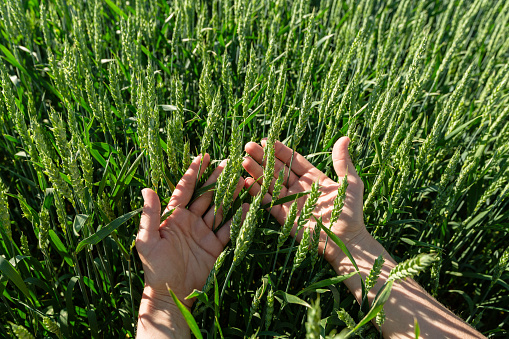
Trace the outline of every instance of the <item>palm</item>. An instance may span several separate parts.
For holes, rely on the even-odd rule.
[[[287,188],[281,190],[280,198],[301,192],[310,190],[313,183],[319,181],[321,194],[313,214],[315,218],[322,218],[324,225],[329,225],[334,199],[336,198],[339,185],[313,166],[303,157],[280,143],[276,143],[275,153],[277,158],[275,173],[279,173],[282,166],[286,167],[285,174]],[[339,148],[334,150],[337,154],[333,154],[334,166],[338,175],[342,178],[345,174],[348,165],[348,187],[344,206],[339,219],[332,226],[331,230],[346,243],[355,238],[364,228],[362,209],[363,185],[348,157],[346,139],[337,143]],[[261,177],[263,173],[262,167],[258,164],[263,158],[263,150],[259,145],[251,143],[246,146],[246,151],[251,155],[252,159],[247,159],[244,163],[246,170],[255,178]],[[288,214],[292,201],[279,206],[274,206],[271,211],[280,224],[284,223]],[[326,260],[338,256],[339,248],[329,242],[325,251]],[[255,194],[260,190],[257,182],[253,186],[254,179],[246,180],[246,185],[251,187],[250,193]],[[319,250],[323,251],[326,235],[322,231]],[[298,210],[301,210],[307,197],[301,197],[298,201]],[[306,226],[314,228],[316,222],[312,219]],[[270,202],[272,198],[269,194],[264,198],[264,203]],[[289,176],[287,165],[291,163],[291,170]],[[294,227],[291,234],[294,235],[296,227]],[[268,190],[271,194],[273,186]],[[301,234],[296,237],[300,240]]]
[[[223,212],[219,208],[218,215],[214,219],[213,208],[209,209],[212,199],[212,191],[206,192],[190,205],[188,209],[185,208],[192,196],[200,164],[199,156],[193,163],[175,189],[166,211],[174,210],[171,215],[160,225],[160,205],[158,195],[151,190],[145,190],[144,195],[146,204],[144,210],[137,239],[136,246],[144,267],[145,283],[155,294],[167,299],[169,295],[166,287],[170,287],[177,296],[186,306],[190,307],[193,301],[183,299],[195,289],[201,289],[204,285],[216,259],[224,248],[229,239],[229,227],[228,223],[216,233],[212,230],[212,225],[216,220],[216,227],[221,221]],[[205,185],[209,185],[216,180],[224,166],[223,162],[210,176]],[[208,156],[204,156],[201,170],[202,174],[208,163]],[[238,188],[242,187],[241,181]]]
[[[170,286],[175,293],[181,300],[194,289],[201,289],[217,257],[221,253],[223,245],[201,218],[187,210],[179,207],[173,213],[161,226],[159,231],[160,237],[153,246],[139,246],[138,251],[143,253],[142,260],[144,265],[145,279],[146,284],[151,286],[157,293],[167,294],[166,285]],[[173,257],[177,260],[168,260]],[[212,236],[207,235],[212,232]]]

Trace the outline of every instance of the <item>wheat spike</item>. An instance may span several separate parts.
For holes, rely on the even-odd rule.
[[[347,327],[348,329],[352,330],[355,328],[356,324],[355,320],[351,317],[345,309],[341,308],[340,310],[336,310],[339,320],[343,321]]]
[[[11,222],[10,218],[8,200],[6,195],[7,191],[7,188],[4,183],[0,177],[0,225],[3,229],[8,238],[7,241],[12,241],[12,237]]]
[[[314,182],[312,185],[310,194],[305,202],[298,220],[297,223],[297,227],[296,234],[306,225],[308,220],[312,215],[312,214],[315,209],[317,200],[321,194],[319,190],[319,186],[318,182]]]
[[[309,249],[310,243],[310,228],[305,228],[303,235],[296,252],[293,267],[292,266],[292,271],[297,269],[302,264],[306,257]]]
[[[230,237],[232,245],[235,245],[236,243],[237,238],[239,234],[242,222],[242,207],[238,208],[234,215],[232,219],[232,222],[230,228]]]
[[[308,308],[307,316],[307,320],[305,325],[306,331],[306,339],[321,339],[321,328],[320,323],[321,319],[320,296],[318,294],[317,300],[312,303],[311,308]]]
[[[281,232],[278,238],[277,250],[278,249],[279,249],[284,243],[290,234],[292,229],[294,225],[297,214],[298,208],[298,204],[296,200],[292,203],[292,204],[289,210],[288,215],[283,226],[282,227]]]
[[[274,303],[275,299],[274,295],[274,291],[271,285],[267,294],[266,303],[265,327],[266,330],[268,330],[272,321],[274,309]]]
[[[502,274],[506,269],[508,265],[509,259],[509,248],[506,248],[506,249],[502,254],[499,260],[499,261],[493,270],[492,278],[491,281],[490,285],[490,289],[495,285]]]
[[[28,239],[26,235],[22,232],[21,233],[20,240],[21,248],[23,255],[28,257],[30,256],[30,252],[28,243]]]
[[[434,254],[422,253],[397,265],[397,266],[392,269],[386,282],[395,281],[408,278],[413,276],[423,271],[433,263],[438,257]]]
[[[281,191],[283,187],[284,178],[285,174],[285,167],[282,167],[275,182],[274,188],[273,188],[271,204],[271,209],[274,205],[274,204],[278,199]]]
[[[371,290],[375,285],[381,272],[381,270],[385,261],[382,255],[380,255],[375,261],[371,270],[368,276],[366,277],[365,282],[365,287],[367,291]]]
[[[16,336],[19,339],[35,339],[35,337],[24,327],[20,325],[17,325],[11,322],[9,322],[10,325],[12,329],[12,331]]]
[[[380,327],[384,324],[386,317],[386,315],[383,307],[377,314],[375,320],[377,325]]]
[[[250,309],[250,318],[249,316],[250,320],[254,314],[258,309],[262,298],[265,292],[266,288],[267,287],[263,284],[257,288],[257,289],[254,296],[253,297]]]
[[[49,332],[53,333],[60,339],[64,338],[63,337],[60,328],[57,323],[52,320],[52,319],[48,317],[44,317],[43,319],[43,323],[46,328]]]
[[[345,173],[345,175],[342,180],[341,184],[338,188],[337,195],[334,200],[333,204],[333,208],[331,213],[330,224],[331,226],[338,220],[344,206],[344,202],[346,197],[346,193],[348,186],[348,173]]]
[[[235,249],[233,261],[233,265],[238,265],[244,258],[251,244],[254,234],[256,230],[256,220],[258,212],[260,207],[262,197],[259,193],[254,199],[250,206],[249,210],[243,223],[238,236]]]

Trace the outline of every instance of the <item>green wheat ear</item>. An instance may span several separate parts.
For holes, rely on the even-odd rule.
[[[320,296],[318,293],[317,299],[311,302],[311,306],[308,310],[307,315],[307,320],[305,325],[306,331],[306,339],[321,339],[321,325],[320,327],[321,317]]]
[[[274,303],[275,299],[274,294],[274,290],[271,282],[270,285],[267,295],[266,302],[265,328],[267,330],[268,330],[272,321],[273,317],[274,309]]]
[[[337,191],[337,195],[334,200],[333,207],[331,214],[330,224],[331,226],[338,220],[341,213],[343,209],[345,200],[346,198],[346,193],[348,186],[348,167],[347,170]]]
[[[9,323],[12,329],[12,331],[16,336],[19,339],[35,339],[35,337],[24,327],[20,325],[17,325],[9,321],[8,323]]]
[[[356,322],[355,321],[345,309],[341,308],[342,309],[336,310],[336,314],[337,313],[339,320],[340,320],[344,322],[348,329],[352,330],[355,328],[356,324]]]
[[[221,103],[220,90],[218,89],[214,98],[211,103],[210,107],[208,110],[207,123],[202,137],[200,154],[204,154],[206,153],[211,142],[212,138],[213,131],[217,128],[217,126],[220,121],[221,107]]]
[[[397,266],[392,269],[386,282],[395,281],[405,279],[414,276],[428,268],[433,262],[437,260],[436,254],[432,254],[422,253],[397,265]]]
[[[7,236],[8,240],[12,242],[12,237],[11,222],[10,218],[9,209],[8,198],[6,194],[7,193],[7,188],[4,183],[0,177],[0,225]]]
[[[304,232],[296,252],[294,262],[292,269],[292,271],[300,267],[302,264],[307,255],[309,249],[310,243],[310,228],[305,228]]]
[[[502,254],[498,262],[493,270],[492,280],[491,281],[490,285],[490,289],[493,287],[506,269],[508,265],[509,261],[509,248],[507,248]]]
[[[257,289],[253,297],[252,302],[250,308],[250,312],[249,319],[251,320],[254,314],[258,309],[260,305],[263,296],[267,287],[265,283],[262,283]]]
[[[311,187],[311,191],[305,202],[300,215],[297,222],[297,227],[296,234],[306,225],[316,207],[316,204],[321,193],[319,190],[319,186],[318,182],[314,182]]]
[[[383,307],[377,314],[375,320],[377,325],[380,327],[384,324],[386,317],[386,315]]]
[[[314,269],[315,264],[317,263],[318,257],[318,251],[320,236],[321,230],[321,226],[322,222],[320,216],[319,222],[316,223],[313,232],[312,236],[310,240],[310,248],[309,248],[311,260],[311,265]]]
[[[298,204],[296,199],[292,204],[289,210],[288,215],[283,226],[282,225],[281,231],[278,238],[277,249],[280,249],[289,236],[294,225],[296,219],[298,208]]]
[[[46,328],[49,332],[53,333],[60,339],[64,338],[63,337],[61,330],[57,323],[50,318],[48,317],[44,317],[43,319],[43,323]]]
[[[381,270],[385,261],[382,255],[380,255],[375,261],[371,270],[368,276],[365,281],[365,287],[366,291],[368,291],[372,289],[375,285],[378,279],[381,272]]]
[[[278,176],[275,182],[272,194],[271,207],[270,205],[271,209],[274,205],[274,204],[278,199],[281,191],[283,187],[283,185],[285,174],[285,167],[283,166],[278,174]]]
[[[240,129],[238,127],[237,119],[233,118],[232,122],[230,143],[229,144],[230,156],[225,168],[218,179],[216,194],[214,201],[215,206],[214,213],[217,214],[219,206],[223,205],[223,217],[227,214],[232,205],[235,191],[241,175],[243,158],[242,157],[242,137]]]
[[[235,245],[239,234],[242,222],[242,213],[243,211],[242,206],[237,209],[232,219],[232,222],[230,228],[230,237],[232,245]]]
[[[252,242],[254,234],[256,230],[257,225],[256,224],[257,215],[260,208],[262,197],[259,193],[254,199],[251,204],[248,212],[240,230],[237,240],[235,248],[233,261],[233,265],[236,266],[243,260]]]

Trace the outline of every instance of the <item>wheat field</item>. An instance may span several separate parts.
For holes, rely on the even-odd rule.
[[[364,220],[369,231],[401,264],[393,276],[394,282],[423,270],[416,280],[443,304],[487,336],[505,337],[509,330],[509,164],[509,2],[504,0],[315,0],[147,0],[0,0],[0,337],[37,338],[133,337],[143,285],[143,270],[134,246],[142,205],[141,188],[152,187],[166,206],[175,186],[195,156],[208,152],[214,165],[227,158],[229,165],[214,188],[216,203],[229,207],[224,221],[233,217],[232,239],[218,259],[191,313],[203,337],[281,337],[334,338],[337,334],[373,338],[381,336],[366,316],[383,323],[382,303],[359,306],[326,261],[316,253],[317,242],[308,231],[303,234],[309,247],[298,245],[268,212],[269,207],[297,199],[274,199],[271,206],[263,206],[244,190],[233,200],[237,178],[247,175],[242,168],[245,143],[268,137],[269,143],[279,139],[333,179],[338,179],[332,167],[331,146],[342,136],[349,136],[353,162],[364,183]],[[372,288],[383,262],[377,261],[364,285]],[[241,228],[239,210],[246,201],[253,206]],[[265,176],[274,175],[269,154]],[[306,200],[313,211],[312,189]],[[309,217],[304,214],[296,223],[304,225]]]

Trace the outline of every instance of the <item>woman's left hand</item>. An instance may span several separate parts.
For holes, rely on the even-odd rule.
[[[217,258],[229,240],[231,221],[227,222],[217,233],[213,233],[213,224],[215,219],[214,229],[221,223],[223,216],[221,207],[214,219],[214,206],[211,206],[213,195],[212,190],[206,192],[185,208],[190,203],[198,177],[202,175],[209,163],[210,158],[206,153],[202,160],[201,156],[196,157],[176,187],[166,208],[165,213],[173,209],[172,214],[161,223],[161,208],[159,199],[156,193],[149,188],[142,191],[145,203],[138,234],[136,240],[136,247],[143,264],[145,283],[144,299],[148,298],[155,304],[173,303],[167,285],[190,310],[194,300],[184,300],[194,289],[202,289],[211,270]],[[224,160],[210,176],[204,185],[210,185],[217,180],[226,163]],[[238,183],[234,198],[238,196],[244,184],[242,177]],[[247,204],[243,209],[247,211]]]

